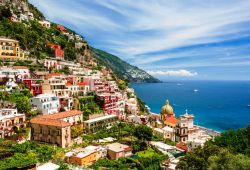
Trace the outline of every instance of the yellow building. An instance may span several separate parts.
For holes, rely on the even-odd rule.
[[[4,38],[0,38],[0,60],[5,61],[12,61],[23,60],[27,59],[27,57],[26,53],[22,50],[21,49],[19,45],[19,41],[12,39]]]
[[[75,155],[73,155],[70,157],[69,158],[68,162],[71,163],[72,163],[82,166],[87,166],[93,164],[95,161],[96,163],[96,151],[90,151],[87,150],[80,152]]]

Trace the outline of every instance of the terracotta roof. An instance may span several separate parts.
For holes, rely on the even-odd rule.
[[[51,119],[60,119],[73,116],[82,114],[82,112],[78,110],[71,110],[69,111],[61,112],[49,115],[44,115],[43,117]]]
[[[11,68],[16,69],[28,69],[28,67],[24,66],[14,66]]]
[[[73,86],[73,84],[69,82],[68,83],[67,81],[66,86]]]
[[[30,120],[32,121],[29,121],[33,124],[34,124],[46,125],[51,126],[66,127],[72,125],[69,123],[61,120],[46,118],[45,119],[42,115],[41,117],[37,117]]]
[[[124,151],[129,151],[133,149],[130,147],[126,147],[128,148],[124,148]]]
[[[49,78],[57,76],[61,76],[61,74],[59,73],[49,73],[47,76],[47,78]]]
[[[179,142],[179,143],[176,144],[176,147],[180,149],[185,150],[187,153],[188,149],[187,145],[186,145],[183,143]]]
[[[84,79],[84,81],[83,82],[79,82],[78,85],[81,86],[85,86],[89,85],[89,79]]]
[[[175,116],[171,115],[172,116],[167,116],[165,117],[165,121],[163,122],[168,123],[169,123],[175,126],[176,126],[177,122],[177,118],[176,120]]]

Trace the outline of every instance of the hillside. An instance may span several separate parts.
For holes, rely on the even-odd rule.
[[[125,79],[131,82],[160,82],[158,80],[139,68],[132,66],[126,62],[115,56],[101,50],[93,48],[91,49],[88,44],[81,35],[77,35],[75,32],[70,29],[63,26],[61,27],[65,28],[65,31],[58,29],[58,24],[50,22],[50,27],[46,27],[42,26],[40,22],[44,20],[44,15],[35,7],[26,0],[14,0],[16,1],[3,0],[0,4],[0,36],[12,38],[18,40],[22,49],[29,52],[30,58],[35,59],[43,59],[49,56],[49,52],[46,46],[51,43],[60,45],[64,51],[65,56],[65,60],[81,62],[83,64],[87,65],[93,61],[105,66],[111,68],[116,77],[120,79]],[[20,19],[29,15],[31,13],[33,14],[32,19]],[[14,21],[10,19],[14,16],[20,20]]]
[[[155,83],[160,82],[159,80],[150,75],[146,72],[142,70],[135,66],[130,65],[130,64],[122,60],[118,57],[101,50],[93,48],[92,47],[92,51],[94,56],[100,64],[112,69],[115,74],[116,74],[118,78],[127,80],[130,82],[146,82]]]

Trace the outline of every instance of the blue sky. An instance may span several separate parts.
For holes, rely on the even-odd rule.
[[[128,62],[141,68],[147,71],[151,74],[163,80],[174,79],[203,79],[226,80],[250,80],[250,0],[211,0],[207,1],[193,0],[178,1],[174,0],[139,0],[135,1],[131,0],[60,0],[28,0],[41,10],[48,19],[54,22],[60,23],[74,30],[85,37],[85,38],[91,45],[116,55]]]

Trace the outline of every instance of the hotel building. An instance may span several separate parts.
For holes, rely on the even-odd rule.
[[[19,45],[19,41],[12,39],[4,38],[0,38],[0,60],[5,61],[10,61],[15,62],[13,61],[23,60],[27,59],[27,58],[26,54],[22,51]]]
[[[67,147],[72,145],[71,134],[71,126],[72,126],[76,124],[81,124],[83,120],[82,112],[77,110],[71,110],[71,111],[56,113],[55,114],[39,116],[34,118],[30,120],[31,126],[31,140],[37,141],[39,142],[53,144],[63,148]]]
[[[90,119],[86,121],[84,121],[84,124],[85,132],[89,133],[91,133],[89,132],[94,133],[102,129],[106,129],[107,128],[112,127],[112,125],[116,123],[118,118],[117,117],[116,115],[106,115],[104,116],[99,117],[92,119]]]

